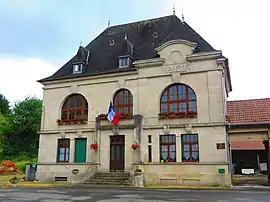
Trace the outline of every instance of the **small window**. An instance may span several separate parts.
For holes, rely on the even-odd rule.
[[[120,58],[119,61],[119,68],[129,67],[129,58],[127,57],[123,58]]]
[[[198,138],[198,134],[184,134],[181,136],[182,142],[182,161],[185,162],[199,162],[199,147]]]
[[[69,162],[70,148],[70,139],[59,139],[58,141],[57,158],[57,162]]]
[[[152,140],[151,135],[148,135],[148,143],[151,144],[152,142]]]
[[[152,146],[150,145],[148,145],[148,162],[152,162]]]
[[[167,162],[176,162],[176,136],[174,135],[160,135],[160,161]]]
[[[79,73],[83,72],[82,71],[82,64],[74,64],[73,67],[73,72],[74,74]]]

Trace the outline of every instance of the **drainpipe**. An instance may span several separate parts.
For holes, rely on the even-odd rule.
[[[270,129],[268,129],[268,136],[267,140],[263,141],[265,148],[265,149],[267,152],[268,153],[267,166],[268,181],[268,185],[270,185]]]
[[[231,150],[229,138],[229,131],[230,125],[229,122],[226,126],[226,140],[227,154],[228,164],[231,176],[231,185],[233,181],[233,174],[232,159]]]
[[[268,142],[267,140],[268,148],[268,160],[267,165],[268,163],[267,167],[268,181],[268,185],[270,185],[270,136],[269,138],[270,134],[270,132],[268,129]]]
[[[140,145],[139,152],[139,163],[142,161],[141,156],[141,152],[142,154],[141,149],[141,139],[142,125],[142,117],[140,116],[138,116],[137,121],[137,128],[136,135],[138,139],[138,144]]]

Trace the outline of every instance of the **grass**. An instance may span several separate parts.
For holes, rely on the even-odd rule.
[[[23,174],[12,174],[14,175],[0,175],[0,188],[4,188],[13,187],[12,183],[9,182],[10,179],[16,176],[17,178],[22,179],[22,180],[17,183],[16,186],[17,187],[34,187],[32,188],[39,187],[67,187],[71,186],[71,184],[66,182],[59,182],[45,183],[34,181],[24,181],[23,179],[25,175]],[[25,170],[26,163],[32,163],[36,162],[36,159],[28,159],[30,160],[25,160],[15,161],[20,171],[21,170],[24,174]],[[0,162],[1,164],[1,160]]]
[[[43,187],[67,187],[71,186],[71,184],[66,182],[59,182],[45,183],[41,182],[27,181],[21,181],[17,183],[17,187],[30,187],[34,188]],[[12,187],[12,185],[9,181],[9,179],[15,176],[19,177],[17,178],[22,178],[25,176],[23,175],[0,175],[0,188],[7,188]]]

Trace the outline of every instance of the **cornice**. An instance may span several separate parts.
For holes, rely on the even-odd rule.
[[[192,61],[205,60],[216,59],[217,57],[222,55],[222,52],[220,51],[215,51],[213,52],[207,52],[195,53],[187,55],[186,57],[188,61]]]
[[[134,75],[138,74],[138,70],[135,68],[131,68],[133,69],[128,69],[125,71],[114,71],[102,73],[99,73],[95,75],[83,75],[79,77],[69,78],[63,78],[55,80],[49,81],[44,81],[39,83],[42,83],[43,85],[60,84],[73,82],[77,82],[90,80],[99,79],[110,78],[114,78],[118,76],[121,77],[121,76]]]
[[[78,133],[78,131],[83,132],[81,133],[94,132],[95,130],[95,128],[86,128],[74,129],[76,128],[72,129],[68,129],[64,128],[63,129],[53,130],[46,130],[38,131],[39,134],[44,135],[59,134],[61,134],[63,132],[67,134],[68,133]]]
[[[164,64],[165,63],[165,59],[163,58],[153,58],[155,59],[140,60],[136,61],[133,63],[135,67],[140,67],[138,68],[147,67],[152,66],[150,67],[156,66],[160,66]]]

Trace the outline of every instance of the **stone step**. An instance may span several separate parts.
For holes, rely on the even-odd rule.
[[[104,173],[97,173],[99,172],[95,173],[95,176],[100,176],[104,177],[105,176],[109,176],[116,177],[125,176],[130,177],[128,176],[131,174],[127,173],[122,172],[124,173],[118,172]]]
[[[101,180],[108,181],[114,181],[112,180],[118,181],[122,181],[129,180],[129,178],[124,177],[126,178],[119,178],[115,177],[117,178],[107,177],[93,177],[89,179]]]
[[[94,176],[91,178],[99,179],[110,180],[111,179],[126,180],[127,179],[128,181],[129,177],[123,176],[115,176],[117,177],[113,176],[115,177],[111,176]]]
[[[110,180],[96,179],[90,179],[85,181],[90,182],[105,182],[103,183],[109,182],[113,182],[117,183],[120,182],[118,183],[123,182],[131,182],[128,180]]]
[[[84,184],[97,185],[122,185],[127,186],[131,186],[133,185],[129,182],[101,182],[103,181],[97,182],[93,182],[85,181]]]
[[[133,187],[133,185],[127,185],[111,184],[77,184],[73,186],[75,187],[84,188],[88,187],[95,188],[99,187],[106,188],[112,188],[121,187],[126,188]]]
[[[97,172],[89,179],[84,182],[85,186],[86,184],[89,185],[109,185],[109,186],[113,185],[118,186],[116,185],[125,186],[132,186],[132,184],[130,181],[130,175],[129,173],[121,172],[111,172],[105,173]]]
[[[129,182],[129,180],[128,179],[124,180],[118,180],[114,179],[108,180],[91,178],[92,179],[90,179],[86,181],[93,182],[105,182],[103,183],[108,182]]]

